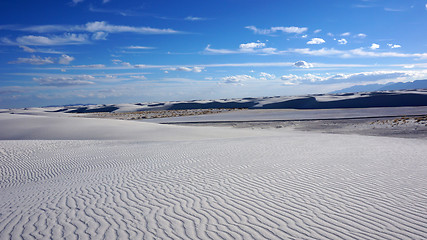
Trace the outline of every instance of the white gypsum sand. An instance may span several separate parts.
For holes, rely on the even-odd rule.
[[[285,129],[272,130],[169,126],[146,123],[114,120],[29,116],[0,114],[0,239],[275,239],[427,239],[427,140],[302,132]]]

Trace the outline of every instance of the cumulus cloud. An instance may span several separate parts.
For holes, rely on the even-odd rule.
[[[293,66],[301,68],[311,68],[314,66],[310,63],[305,62],[307,61],[298,61],[294,63]]]
[[[49,64],[53,64],[54,62],[52,58],[48,57],[43,58],[39,56],[32,55],[30,58],[18,58],[17,60],[8,62],[10,64],[23,64],[40,65]]]
[[[283,75],[281,78],[282,81],[283,79],[283,84],[286,85],[297,85],[301,83],[301,77],[300,77],[296,75],[291,74],[287,75]]]
[[[239,48],[242,49],[246,50],[247,49],[253,50],[255,48],[262,48],[266,46],[266,44],[261,42],[251,42],[253,43],[240,44]]]
[[[344,45],[345,45],[349,42],[345,39],[343,38],[338,40],[337,40],[339,44]]]
[[[403,79],[420,77],[426,73],[420,74],[419,72],[405,71],[375,71],[371,72],[364,72],[347,74],[321,75],[313,74],[295,75],[291,74],[282,76],[281,79],[285,82],[284,85],[295,85],[305,83],[332,82],[349,82],[353,83],[374,82],[385,80],[390,80],[388,81],[397,80],[401,80]]]
[[[373,43],[370,47],[370,49],[374,50],[380,48],[380,45],[375,43]]]
[[[264,73],[266,72],[261,72],[260,74],[260,78],[258,79],[263,80],[272,80],[276,79],[276,76],[274,74]]]
[[[71,63],[74,59],[75,58],[64,54],[63,53],[59,59],[58,63],[61,64],[62,64],[66,65]]]
[[[393,49],[396,48],[401,48],[401,45],[393,44],[388,44],[386,45]]]
[[[259,29],[254,26],[247,26],[244,28],[251,30],[256,34],[266,35],[270,35],[275,33],[278,32],[287,33],[291,33],[300,34],[307,31],[308,29],[309,28],[303,27],[297,27],[293,26],[289,27],[281,27],[283,26],[277,27],[272,27],[268,29]]]
[[[254,77],[247,75],[233,75],[235,76],[231,76],[223,77],[222,80],[227,84],[240,84],[245,81],[254,79]]]
[[[41,85],[46,86],[66,87],[69,86],[89,85],[94,84],[94,82],[89,80],[94,80],[94,77],[89,75],[80,75],[82,76],[70,77],[51,77],[33,78],[33,80]]]
[[[311,40],[306,43],[310,45],[317,44],[321,44],[325,43],[325,40],[321,38],[312,38]]]

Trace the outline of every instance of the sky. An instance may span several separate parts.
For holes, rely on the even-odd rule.
[[[107,104],[251,97],[296,95],[325,93],[356,85],[413,81],[427,78],[427,0],[302,0],[296,1],[278,0],[105,0],[4,0],[0,2],[0,108],[13,108],[78,104]]]

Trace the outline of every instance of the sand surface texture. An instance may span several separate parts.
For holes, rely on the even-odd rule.
[[[149,123],[103,119],[90,119],[0,114],[0,204],[0,239],[427,239],[427,140],[296,131],[288,129],[260,129],[221,127],[166,126]]]

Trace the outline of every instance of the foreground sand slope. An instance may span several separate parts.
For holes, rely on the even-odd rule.
[[[427,239],[427,233],[427,155],[426,140],[346,135],[338,135],[282,130],[276,132],[246,129],[163,126],[153,124],[100,119],[50,118],[5,115],[0,118],[0,151],[0,239],[243,239]]]

